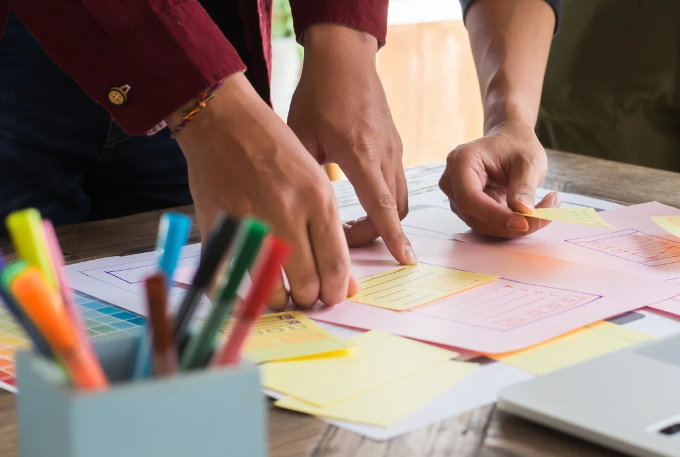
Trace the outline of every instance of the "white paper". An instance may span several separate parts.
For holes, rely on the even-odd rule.
[[[157,252],[151,252],[129,256],[112,257],[70,265],[65,268],[73,288],[81,292],[145,316],[147,307],[143,282],[145,277],[157,271]],[[197,265],[200,259],[200,243],[183,247],[181,253],[178,268],[193,266]],[[170,299],[169,304],[172,310],[176,310],[184,294],[184,289],[177,287],[172,287],[169,292]],[[197,317],[203,317],[208,300],[204,298],[197,312]]]
[[[497,362],[491,362],[482,366],[400,422],[389,428],[383,428],[337,420],[319,418],[328,423],[377,441],[389,440],[399,436],[495,402],[501,390],[523,381],[529,380],[535,376],[517,368]],[[680,332],[680,321],[651,310],[634,311],[643,317],[623,325],[658,337]],[[346,339],[358,331],[335,325],[316,322],[330,331]],[[286,395],[264,389],[265,394],[276,399],[282,398]]]
[[[452,239],[455,234],[466,232],[470,229],[462,220],[451,211],[448,198],[441,190],[437,189],[409,197],[409,213],[402,223],[404,231],[407,235],[423,236],[438,239]],[[560,193],[562,200],[562,207],[592,207],[599,211],[618,208],[623,205],[602,200],[569,193]],[[340,220],[347,221],[357,219],[366,215],[361,205],[354,205],[340,210]],[[536,203],[546,196],[551,190],[539,188],[536,193]]]

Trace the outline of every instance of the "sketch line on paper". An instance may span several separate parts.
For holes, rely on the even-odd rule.
[[[567,242],[588,249],[594,250],[615,257],[650,267],[655,267],[677,263],[680,263],[680,241],[674,241],[645,233],[635,229],[628,229],[605,234],[565,240]]]
[[[135,264],[135,266],[124,268],[120,268],[123,264],[118,264],[113,267],[101,267],[78,271],[78,273],[86,276],[91,279],[108,285],[108,286],[116,288],[127,293],[142,297],[146,296],[142,289],[135,291],[130,288],[123,287],[126,285],[132,285],[143,282],[145,275],[139,273],[135,274],[134,271],[146,268],[154,268],[156,263],[152,261],[143,265],[138,265],[141,261],[134,261],[127,264]],[[180,256],[180,260],[184,260],[192,258],[200,258],[200,253],[193,253]],[[96,272],[102,272],[113,280],[110,281],[106,280],[96,276]],[[174,291],[172,289],[169,295],[177,295],[184,292],[180,290]],[[129,277],[122,272],[131,272]],[[123,284],[117,282],[120,280]]]
[[[468,291],[448,297],[437,302],[407,311],[408,312],[438,319],[442,319],[477,327],[500,331],[509,331],[591,303],[603,297],[600,295],[527,283],[500,278],[495,281]]]

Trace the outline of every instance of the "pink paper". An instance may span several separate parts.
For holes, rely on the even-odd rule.
[[[557,223],[552,223],[546,228],[529,236],[514,240],[501,240],[481,237],[471,233],[455,235],[457,240],[483,245],[536,254],[593,265],[674,283],[680,283],[680,239],[670,234],[653,222],[650,217],[680,215],[679,209],[656,202],[652,202],[598,213],[617,230],[610,230]],[[680,314],[680,301],[669,300],[649,306],[676,314]]]
[[[680,286],[598,267],[524,253],[462,243],[411,236],[411,241],[420,259],[423,263],[500,276],[496,281],[409,311],[400,312],[347,301],[333,307],[327,307],[309,312],[309,316],[318,320],[365,329],[377,329],[429,342],[487,353],[501,353],[520,349],[546,340],[596,321],[608,318],[680,294]],[[367,247],[351,251],[353,273],[359,278],[382,272],[398,266],[381,241]]]
[[[173,276],[173,280],[178,283],[186,286],[190,286],[192,284],[193,280],[197,267],[198,266],[190,266],[186,267],[180,268],[175,271]]]

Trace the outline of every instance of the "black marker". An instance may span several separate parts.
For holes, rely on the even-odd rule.
[[[184,298],[175,319],[174,332],[178,352],[181,353],[188,339],[189,326],[203,294],[207,288],[225,254],[228,251],[241,222],[220,212],[206,246],[202,253],[201,260],[197,269],[191,285]]]

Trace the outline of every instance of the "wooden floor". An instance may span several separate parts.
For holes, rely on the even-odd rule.
[[[271,408],[270,423],[270,448],[272,457],[396,457],[419,456],[428,457],[461,456],[501,457],[518,456],[550,456],[569,457],[614,456],[618,454],[499,412],[492,404],[385,443],[374,442],[302,414]],[[649,169],[557,152],[549,152],[550,170],[543,187],[606,199],[625,204],[637,203],[654,200],[680,207],[680,174]],[[117,255],[126,255],[154,250],[159,211],[120,219],[58,228],[60,241],[70,263]],[[17,456],[14,411],[14,395],[0,392],[0,457]],[[444,164],[435,164],[408,169],[407,174],[411,195],[435,188]],[[357,203],[351,187],[347,182],[334,183],[340,207]],[[0,246],[9,251],[8,240],[0,238]],[[191,242],[199,242],[198,233],[194,230]],[[191,206],[180,210],[193,215]]]

